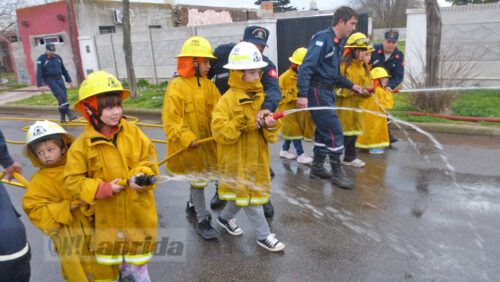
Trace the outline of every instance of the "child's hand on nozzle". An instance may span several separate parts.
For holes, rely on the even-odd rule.
[[[115,179],[110,182],[111,186],[111,187],[113,194],[115,194],[119,192],[124,189],[125,189],[126,186],[120,185],[118,185],[115,183],[123,179],[119,178],[116,178],[118,179]]]
[[[129,181],[129,185],[132,189],[136,190],[140,190],[146,187],[144,186],[137,185],[134,181]],[[142,172],[140,172],[138,173],[133,177],[138,177],[146,175]],[[200,145],[198,144],[197,144],[198,146]],[[195,142],[194,140],[193,142]]]
[[[189,146],[190,149],[199,147],[201,145],[196,142],[200,139],[197,139],[193,141]]]
[[[269,127],[272,126],[274,126],[276,124],[276,120],[274,118],[272,114],[268,115],[267,114],[264,118],[265,125]]]

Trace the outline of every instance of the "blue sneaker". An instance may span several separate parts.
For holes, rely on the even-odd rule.
[[[370,148],[369,151],[370,154],[381,155],[384,153],[384,149],[382,148]]]

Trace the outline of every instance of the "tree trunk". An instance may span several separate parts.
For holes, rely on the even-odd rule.
[[[442,24],[441,21],[441,16],[437,0],[425,0],[426,20],[427,24],[426,49],[426,66],[425,87],[435,87],[439,86],[439,73],[440,57],[441,35]],[[439,100],[440,98],[438,94],[426,92],[425,94],[427,103],[426,108],[431,109],[435,112],[443,112],[442,105]]]
[[[132,51],[131,37],[130,30],[130,7],[129,0],[123,0],[123,47],[127,72],[128,81],[131,93],[131,98],[137,98],[139,95],[137,88],[135,73],[133,64]]]
[[[83,79],[83,76],[81,70],[79,56],[77,46],[77,42],[73,24],[73,13],[72,4],[71,0],[66,0],[67,12],[68,16],[69,34],[70,39],[73,58],[73,60],[76,70],[76,77],[78,85],[80,85]]]

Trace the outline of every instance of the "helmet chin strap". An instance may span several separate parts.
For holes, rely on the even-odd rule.
[[[197,78],[197,83],[200,88],[201,86],[199,79],[200,77],[199,64],[197,58],[193,58],[194,62],[195,70]]]
[[[96,109],[94,109],[88,105],[86,101],[83,102],[85,109],[89,115],[89,120],[90,122],[97,131],[97,126],[99,122],[103,123],[102,122],[99,117],[95,110]]]

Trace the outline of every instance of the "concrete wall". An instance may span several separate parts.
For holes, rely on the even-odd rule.
[[[444,83],[448,85],[469,85],[478,84],[484,86],[495,86],[500,85],[500,54],[499,50],[500,42],[500,4],[482,4],[478,5],[457,6],[445,8],[441,8],[442,24],[443,22],[442,33],[441,52]],[[407,13],[407,28],[405,78],[405,83],[409,83],[407,79],[410,74],[423,77],[424,70],[426,33],[426,24],[425,13],[423,9],[409,9]],[[468,71],[458,71],[459,68],[464,68]]]
[[[239,22],[258,19],[261,18],[261,12],[257,9],[233,8],[199,6],[189,5],[176,5],[175,8],[176,22],[176,26],[190,26],[225,23],[235,22]]]
[[[385,33],[386,32],[390,30],[397,30],[399,33],[399,41],[405,41],[406,39],[406,28],[382,28],[378,29],[373,29],[372,32],[372,40],[377,41],[381,41],[384,39]]]
[[[21,42],[12,42],[11,45],[12,57],[14,61],[13,64],[14,64],[13,68],[15,69],[17,80],[18,83],[23,84],[30,84],[31,82],[31,77],[30,73],[27,68],[26,63],[26,59],[25,55],[23,51],[23,47]]]
[[[114,26],[116,33],[123,33],[122,24],[114,22],[113,10],[122,10],[123,5],[121,1],[83,0],[73,0],[78,26],[80,36],[93,36],[99,34],[99,26]],[[150,25],[157,25],[163,28],[169,28],[175,26],[174,11],[171,4],[163,4],[145,3],[131,2],[130,7],[134,15],[131,19],[131,32],[148,30]]]
[[[233,42],[236,43],[242,39],[243,33],[246,26],[255,25],[260,25],[270,30],[270,36],[268,40],[268,47],[264,52],[273,62],[277,62],[277,57],[276,20],[272,19],[212,25],[189,26],[157,30],[150,30],[146,32],[132,32],[132,38],[134,66],[137,79],[143,78],[153,83],[158,83],[165,80],[170,80],[173,76],[177,66],[177,60],[173,57],[179,53],[182,45],[188,38],[195,35],[205,37],[211,43],[212,49],[221,44]],[[96,54],[98,59],[97,68],[115,74],[118,78],[123,79],[127,78],[122,45],[122,34],[108,34],[106,35],[97,35],[93,37],[96,49]]]

